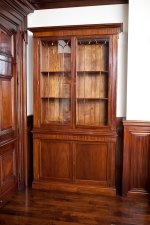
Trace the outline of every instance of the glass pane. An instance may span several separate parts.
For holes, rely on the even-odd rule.
[[[41,119],[42,123],[47,124],[51,123],[54,124],[70,124],[70,115],[71,107],[70,101],[71,79],[71,40],[58,40],[56,41],[49,41],[41,42],[41,77],[40,81],[41,95]]]
[[[77,53],[76,76],[76,121],[77,125],[101,126],[106,126],[108,122],[108,86],[109,52],[109,41],[105,39],[83,39],[77,41]]]

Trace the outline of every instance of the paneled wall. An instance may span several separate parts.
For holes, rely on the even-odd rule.
[[[147,196],[150,192],[150,121],[125,121],[123,122],[124,126],[124,143],[123,164],[123,196],[132,197],[142,197]]]

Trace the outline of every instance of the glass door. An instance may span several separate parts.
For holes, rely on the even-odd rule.
[[[41,67],[40,81],[40,85],[41,107],[41,120],[42,124],[54,124],[61,125],[63,124],[68,125],[70,124],[71,110],[71,40],[50,40],[46,41],[41,41],[41,62],[40,69]]]
[[[106,126],[108,125],[108,106],[109,96],[108,92],[109,72],[109,40],[103,39],[78,39],[77,42],[77,50],[76,54],[77,58],[76,67],[76,126],[89,126],[93,127]]]

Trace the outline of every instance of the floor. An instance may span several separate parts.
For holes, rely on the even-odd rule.
[[[67,193],[59,193],[47,191],[37,190],[31,188],[20,192],[14,196],[12,198],[0,211],[0,224],[3,225],[7,224],[8,225],[150,225],[150,205],[147,199],[143,200],[139,199],[126,199],[119,196],[115,197],[109,197],[90,195]]]

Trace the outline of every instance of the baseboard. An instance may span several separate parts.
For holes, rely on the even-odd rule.
[[[36,189],[49,190],[51,191],[66,192],[76,193],[85,194],[101,195],[106,196],[116,196],[116,189],[110,188],[97,187],[91,186],[84,186],[71,184],[57,183],[51,182],[47,182],[33,181],[32,186],[32,188]]]

